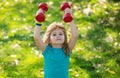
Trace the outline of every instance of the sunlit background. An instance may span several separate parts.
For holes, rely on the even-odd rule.
[[[68,39],[70,33],[69,28],[69,24],[64,23],[62,20],[63,13],[60,9],[60,5],[64,2],[69,1],[72,6],[72,12],[74,19],[74,21],[79,32],[79,37],[77,41],[77,43],[73,51],[70,61],[71,61],[70,66],[69,72],[70,78],[120,78],[120,1],[118,0],[0,0],[0,78],[43,78],[44,73],[43,66],[44,65],[43,61],[43,57],[36,45],[33,38],[33,33],[35,25],[35,21],[34,18],[38,9],[38,7],[39,3],[44,1],[48,4],[49,8],[48,12],[46,14],[46,19],[42,27],[42,32],[41,30],[42,36],[43,36],[46,29],[48,25],[55,21],[58,22],[62,22],[67,30],[68,35]]]

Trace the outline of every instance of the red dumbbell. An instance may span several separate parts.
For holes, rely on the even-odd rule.
[[[38,8],[39,10],[36,15],[35,18],[37,22],[44,22],[45,20],[45,11],[46,13],[48,9],[48,5],[45,3],[43,2],[39,4]]]
[[[63,17],[63,21],[66,22],[71,22],[73,19],[72,15],[69,13],[65,13]],[[71,6],[69,5],[70,4],[66,2],[61,5],[61,10],[65,12],[65,11],[68,7],[70,10]]]

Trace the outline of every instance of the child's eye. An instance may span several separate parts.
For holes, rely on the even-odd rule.
[[[53,34],[53,36],[56,36],[56,34]]]
[[[64,34],[60,34],[58,35],[62,35]]]

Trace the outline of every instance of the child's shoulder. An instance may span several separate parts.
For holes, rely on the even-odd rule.
[[[48,44],[46,44],[45,49],[44,47],[43,53],[46,52],[51,49],[51,46]]]

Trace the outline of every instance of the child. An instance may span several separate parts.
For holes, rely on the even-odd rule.
[[[43,41],[42,38],[40,36],[40,24],[38,25],[37,23],[34,31],[34,38],[37,45],[40,49],[41,51],[42,49],[42,53],[44,57],[44,78],[69,78],[68,72],[69,64],[69,60],[71,52],[74,47],[77,40],[78,35],[77,30],[73,21],[71,21],[70,24],[71,33],[71,37],[69,41],[67,41],[67,36],[65,28],[60,24],[55,22],[48,26],[48,27],[44,36]],[[67,12],[71,13],[71,11],[72,10],[68,9],[64,12],[66,13]]]

